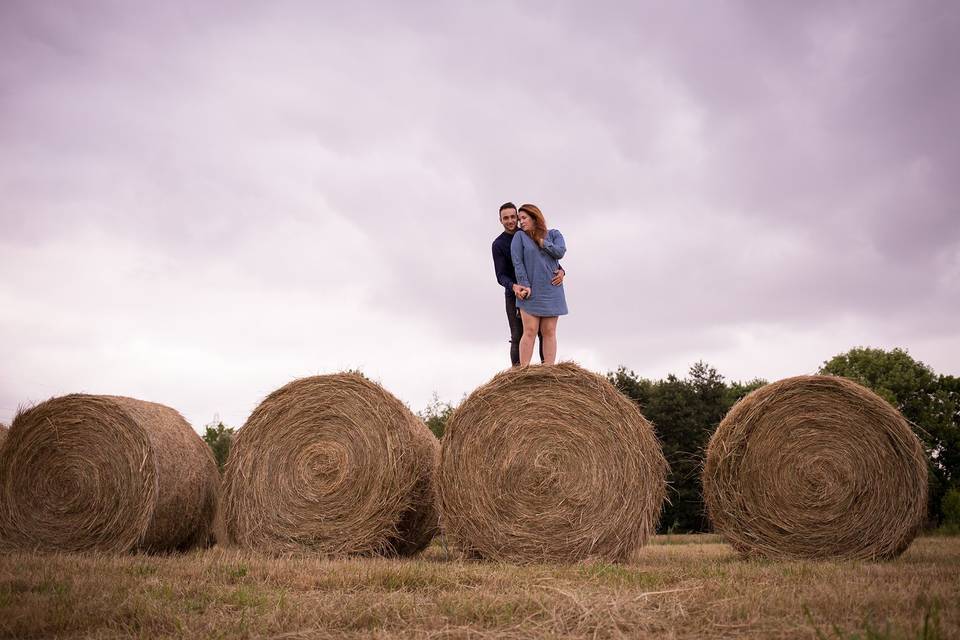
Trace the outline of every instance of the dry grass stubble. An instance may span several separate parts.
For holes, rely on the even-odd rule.
[[[438,543],[416,559],[352,558],[326,561],[313,555],[278,557],[220,548],[169,557],[17,553],[0,555],[0,637],[86,637],[200,638],[229,637],[288,638],[365,637],[454,638],[500,637],[611,638],[647,637],[684,638],[814,638],[814,625],[829,632],[834,624],[844,635],[890,626],[892,638],[916,637],[925,613],[939,607],[938,637],[960,637],[960,538],[921,538],[900,558],[886,563],[741,560],[729,546],[712,542],[713,537],[673,536],[669,545],[654,537],[631,565],[597,563],[516,565],[450,560]]]

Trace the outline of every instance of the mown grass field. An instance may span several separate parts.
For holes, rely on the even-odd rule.
[[[740,559],[714,536],[660,536],[630,565],[595,564],[514,566],[453,559],[439,542],[413,560],[356,559],[329,561],[310,556],[277,558],[216,548],[177,556],[131,556],[14,554],[0,555],[0,637],[280,638],[377,637],[452,638],[508,637],[597,638],[628,637],[697,638],[960,638],[960,537],[920,537],[902,557],[893,562],[780,562]]]

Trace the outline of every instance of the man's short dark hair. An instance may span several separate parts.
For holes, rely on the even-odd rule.
[[[516,210],[517,208],[515,204],[511,202],[506,202],[500,206],[498,213],[502,213],[503,210],[508,209],[512,209]]]

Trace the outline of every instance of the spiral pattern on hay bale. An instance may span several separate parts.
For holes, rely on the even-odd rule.
[[[217,499],[219,476],[209,448],[176,410],[157,404],[124,397],[75,394],[49,400],[17,414],[0,452],[0,548],[68,551],[159,552],[185,549],[208,542]]]
[[[438,505],[442,530],[447,539],[466,554],[510,562],[572,562],[589,558],[624,562],[643,546],[655,530],[664,500],[667,465],[652,427],[634,403],[617,391],[607,380],[572,363],[511,369],[501,373],[471,394],[450,417],[442,443],[441,465],[438,475]]]
[[[307,550],[332,556],[355,555],[410,555],[426,547],[437,530],[432,481],[439,455],[439,445],[434,435],[406,406],[383,388],[358,374],[345,373],[297,379],[271,394],[257,407],[237,435],[225,466],[223,512],[228,542],[241,547],[277,553]]]
[[[741,554],[781,558],[838,558],[875,559],[896,557],[907,548],[922,526],[927,501],[927,465],[923,447],[901,414],[875,393],[848,379],[830,376],[800,376],[782,380],[753,391],[730,410],[709,442],[703,476],[704,496],[712,524]]]

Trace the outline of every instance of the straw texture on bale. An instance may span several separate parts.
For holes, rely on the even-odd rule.
[[[442,443],[441,465],[438,475],[438,505],[441,527],[448,542],[468,555],[509,562],[573,562],[586,559],[626,561],[643,546],[656,528],[665,496],[667,464],[652,427],[634,403],[617,391],[607,380],[572,363],[509,369],[472,393],[450,417]]]
[[[125,397],[73,394],[49,400],[17,414],[0,453],[0,548],[76,551],[89,550],[120,552],[135,551],[161,552],[186,549],[208,541],[217,499],[218,473],[210,450],[179,413],[166,406]]]
[[[426,425],[392,394],[359,374],[343,373],[298,379],[272,393],[256,408],[237,435],[225,466],[223,509],[227,540],[237,546],[276,553],[310,551],[332,556],[355,555],[409,555],[424,549],[437,531],[432,480],[439,457],[439,444]]]
[[[782,380],[755,390],[732,408],[709,441],[703,477],[704,497],[712,524],[741,554],[779,558],[831,558],[878,559],[895,557],[904,551],[918,533],[927,509],[927,464],[922,445],[898,411],[873,392],[850,380],[831,376],[802,376]]]

